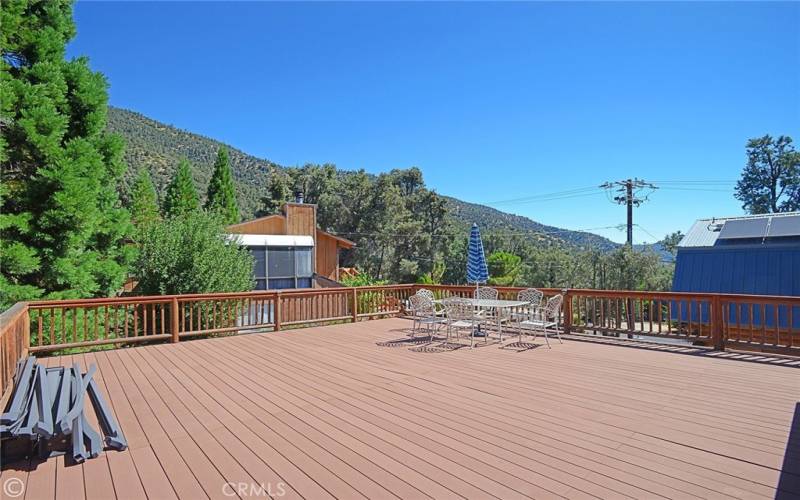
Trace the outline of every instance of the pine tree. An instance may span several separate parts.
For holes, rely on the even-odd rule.
[[[183,158],[180,162],[173,178],[167,188],[163,203],[163,212],[165,216],[170,217],[180,216],[192,212],[199,210],[199,201],[197,191],[191,175],[189,161]]]
[[[141,168],[133,185],[131,196],[130,208],[132,221],[138,226],[154,221],[159,219],[159,210],[156,191],[148,171],[146,168]]]
[[[262,209],[258,211],[257,216],[271,215],[279,213],[282,206],[290,199],[291,193],[289,177],[285,173],[273,168],[270,174],[267,186],[267,192],[266,196],[262,198]]]
[[[70,298],[108,295],[120,288],[126,276],[132,250],[124,243],[131,229],[128,213],[121,205],[117,192],[119,182],[126,168],[122,160],[123,144],[120,138],[105,133],[107,110],[107,82],[102,74],[90,71],[87,58],[65,60],[65,46],[75,35],[71,1],[39,2],[17,0],[0,3],[0,18],[3,26],[0,32],[0,122],[3,128],[0,143],[1,196],[0,237],[2,244],[2,275],[0,279],[0,306],[35,297]]]
[[[207,198],[205,206],[206,210],[218,212],[221,216],[224,224],[234,224],[239,222],[239,211],[236,199],[236,191],[230,167],[228,153],[226,148],[221,147],[218,151],[211,180],[207,192]]]
[[[788,212],[800,210],[800,152],[796,151],[791,137],[781,136],[774,138],[769,135],[751,139],[747,142],[747,154],[748,162],[736,187],[735,197],[742,202],[742,208],[753,214]]]

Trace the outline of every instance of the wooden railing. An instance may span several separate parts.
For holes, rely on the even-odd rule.
[[[29,329],[28,304],[23,302],[14,305],[0,315],[0,395],[0,412],[5,407],[11,382],[16,368],[17,361],[28,355],[29,337]]]
[[[171,340],[176,343],[180,338],[265,329],[279,330],[284,327],[326,322],[353,320],[398,314],[413,291],[413,285],[393,285],[368,287],[315,289],[191,295],[126,297],[61,301],[47,301],[31,302],[27,307],[30,320],[30,352],[42,352],[114,344]]]
[[[3,313],[0,329],[0,387],[7,390],[17,360],[29,353],[43,353],[70,349],[161,341],[177,342],[185,338],[288,328],[311,324],[364,320],[402,313],[408,298],[420,288],[430,288],[440,299],[449,296],[473,296],[474,286],[414,285],[380,286],[166,296],[148,296],[20,303]],[[800,297],[775,297],[752,295],[699,294],[659,292],[542,289],[546,297],[564,292],[565,299],[561,321],[566,332],[577,335],[611,335],[625,338],[668,337],[723,349],[727,347],[774,352],[800,356]],[[499,287],[500,298],[515,298],[521,287]]]
[[[800,355],[800,297],[780,297],[766,296],[720,295],[717,300],[722,320],[718,327],[726,345],[738,349],[753,349],[771,352],[788,352],[795,355]]]
[[[654,337],[678,339],[722,349],[726,347],[800,356],[800,297],[786,297],[700,293],[621,291],[575,289],[541,289],[548,298],[558,293],[565,293],[562,321],[565,331],[573,334],[618,336],[624,338],[639,338]],[[475,291],[473,286],[424,285],[440,297],[450,295],[469,297]],[[500,293],[500,298],[512,299],[523,287],[496,287]]]

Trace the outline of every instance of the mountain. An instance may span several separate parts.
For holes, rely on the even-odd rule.
[[[517,233],[529,233],[538,235],[546,239],[557,239],[571,246],[585,248],[596,248],[602,250],[612,250],[620,245],[604,237],[591,233],[564,229],[542,224],[526,217],[507,213],[487,206],[467,202],[450,197],[446,198],[451,207],[451,211],[457,220],[471,225],[474,222],[478,224],[482,232],[495,231],[505,231]]]
[[[270,161],[249,155],[227,144],[162,123],[135,112],[109,106],[108,117],[108,131],[122,135],[126,142],[125,159],[129,167],[123,182],[125,197],[139,169],[144,167],[148,168],[158,191],[163,192],[181,158],[186,157],[194,166],[193,176],[200,193],[205,193],[210,179],[218,147],[228,147],[231,165],[237,186],[237,195],[242,216],[249,219],[258,208],[271,169],[283,167]],[[487,206],[467,202],[450,197],[446,197],[456,221],[466,227],[476,221],[484,231],[505,231],[517,233],[530,233],[532,237],[573,247],[609,250],[620,246],[601,236],[585,232],[568,230],[542,224],[522,216],[509,214]]]
[[[662,242],[655,242],[657,243],[648,244],[634,245],[634,250],[641,251],[652,251],[656,253],[660,258],[662,262],[667,263],[674,263],[676,260],[675,256],[668,250],[664,246]]]
[[[194,166],[193,177],[200,193],[205,194],[213,169],[213,163],[220,146],[228,147],[230,160],[237,187],[237,197],[243,217],[251,217],[256,211],[271,168],[280,167],[272,162],[249,155],[227,144],[162,123],[135,112],[119,108],[109,107],[107,129],[122,136],[126,140],[125,159],[129,167],[123,181],[124,189],[123,196],[127,195],[139,169],[143,167],[149,168],[158,192],[162,193],[169,182],[180,159],[186,157]]]

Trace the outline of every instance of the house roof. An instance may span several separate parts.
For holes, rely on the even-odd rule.
[[[318,235],[321,234],[336,240],[341,243],[343,247],[348,248],[352,248],[356,246],[355,242],[347,239],[319,229],[317,230]]]
[[[253,223],[253,222],[264,221],[272,219],[285,219],[285,215],[279,214],[274,214],[272,215],[264,216],[234,224],[227,226],[229,229],[236,228],[249,225]]]
[[[797,221],[797,229],[790,234],[783,234],[780,236],[791,236],[800,235],[800,212],[786,212],[788,213],[765,214],[745,216],[725,217],[710,218],[700,219],[696,221],[681,241],[678,246],[682,248],[693,247],[712,247],[716,245],[718,240],[723,232],[722,230],[726,223],[733,221],[757,221],[762,220],[766,221],[763,227],[768,228],[772,225],[772,221],[776,219],[781,219],[781,226],[782,228],[796,225],[793,221]],[[760,237],[765,238],[771,235],[766,228]],[[729,229],[734,226],[729,224]],[[777,223],[774,227],[778,227]],[[788,224],[784,223],[785,220]]]
[[[282,214],[274,214],[227,226],[229,230],[248,226],[261,221],[274,220],[280,219],[281,220],[285,220],[286,216]],[[355,242],[351,241],[347,239],[333,234],[318,228],[316,228],[317,235],[323,235],[337,241],[341,247],[349,249],[356,246]]]
[[[297,247],[314,247],[314,238],[307,235],[272,235],[250,234],[235,234],[230,237],[235,238],[242,244],[248,246]]]

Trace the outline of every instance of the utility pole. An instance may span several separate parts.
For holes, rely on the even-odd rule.
[[[598,187],[609,191],[613,190],[614,194],[612,201],[618,204],[625,204],[627,209],[627,234],[626,243],[629,247],[633,247],[633,208],[639,206],[647,200],[647,196],[640,196],[639,192],[644,189],[649,189],[654,190],[658,188],[653,184],[637,178],[606,182]]]
[[[627,216],[627,238],[626,242],[628,246],[632,248],[633,244],[633,182],[629,179],[625,182],[626,194]]]
[[[599,187],[603,189],[614,192],[613,198],[610,197],[613,202],[619,204],[625,204],[627,213],[627,234],[626,243],[628,247],[632,249],[633,245],[633,208],[639,206],[647,200],[647,195],[641,196],[639,194],[642,190],[647,189],[655,190],[657,187],[653,184],[637,178],[631,179],[620,180],[622,181],[612,181],[606,182]],[[636,319],[635,305],[632,299],[625,300],[625,314],[627,330],[632,333]],[[633,285],[628,278],[628,288],[630,289]],[[632,338],[633,334],[628,332],[628,338]]]

